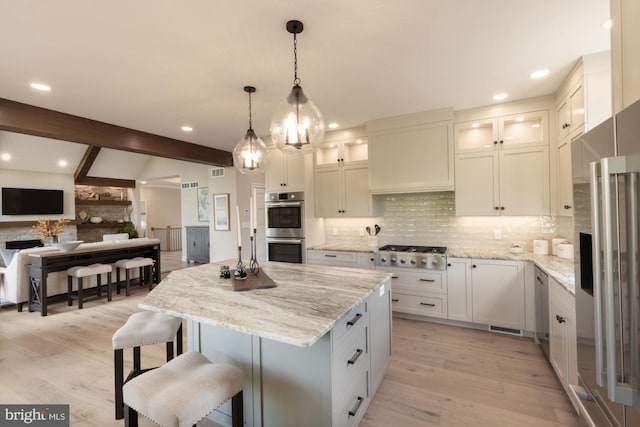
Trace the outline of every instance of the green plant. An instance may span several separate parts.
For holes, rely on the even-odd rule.
[[[130,238],[136,238],[138,237],[138,233],[135,228],[134,224],[130,222],[126,222],[128,223],[123,223],[118,225],[116,231],[118,233],[128,233]]]

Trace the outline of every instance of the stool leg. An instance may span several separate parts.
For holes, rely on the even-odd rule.
[[[108,301],[112,301],[112,281],[111,272],[108,272],[107,275],[107,289]]]
[[[125,427],[138,427],[138,413],[132,408],[127,405],[124,406],[125,412],[124,416],[125,418]]]
[[[82,309],[83,307],[83,279],[84,278],[80,277],[78,279],[78,309]]]
[[[182,324],[180,324],[179,328],[178,328],[176,340],[177,344],[177,355],[181,355],[183,352],[183,333]]]
[[[114,372],[115,382],[114,386],[115,394],[115,419],[121,419],[124,417],[123,402],[123,397],[122,388],[124,380],[123,365],[123,349],[114,350]]]
[[[168,362],[173,359],[174,354],[173,345],[173,341],[167,341],[166,344],[166,361]]]
[[[73,280],[72,276],[68,276],[68,297],[67,302],[68,306],[72,306],[72,284]]]
[[[133,370],[136,374],[137,375],[141,369],[141,368],[141,367],[140,347],[133,347]]]
[[[102,292],[101,288],[102,284],[102,274],[98,274],[97,277],[97,296],[101,298]]]
[[[117,294],[120,294],[120,267],[116,267],[116,290]]]
[[[148,289],[151,290],[153,289],[153,282],[151,272],[151,266],[146,266],[145,269],[145,280],[148,286]]]
[[[125,269],[126,287],[126,296],[130,296],[130,269]]]
[[[244,423],[243,422],[243,392],[242,390],[232,397],[232,427],[242,427]]]
[[[144,284],[144,267],[139,267],[139,287],[142,287]]]

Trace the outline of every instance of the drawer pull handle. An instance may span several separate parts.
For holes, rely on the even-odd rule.
[[[396,276],[393,276],[390,278],[394,279],[398,279],[400,277]]]
[[[564,317],[557,315],[555,317],[557,321],[561,324],[566,322],[566,319]]]
[[[347,363],[353,365],[351,364],[355,364],[359,358],[363,353],[363,350],[361,349],[357,349],[357,350],[350,360],[349,358]]]
[[[351,320],[347,321],[347,326],[352,326],[356,324],[362,317],[362,315],[361,313],[357,313]]]
[[[428,306],[433,307],[435,307],[436,304],[432,303],[428,303],[420,302],[420,305]]]
[[[423,282],[435,282],[435,280],[433,279],[426,279],[420,278],[419,280]]]
[[[398,299],[392,299],[392,302],[397,302],[400,300]]]
[[[359,396],[357,397],[357,401],[353,408],[348,412],[349,416],[355,416],[358,412],[364,400],[364,398]]]
[[[336,258],[337,256],[338,255],[326,254],[323,256],[327,257]]]

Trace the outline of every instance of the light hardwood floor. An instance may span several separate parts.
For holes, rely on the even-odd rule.
[[[553,374],[550,366],[532,340],[487,332],[394,318],[393,338],[394,354],[390,368],[361,425],[366,427],[427,426],[577,426],[577,418],[570,403]],[[67,307],[65,301],[50,304],[48,316],[43,318],[36,313],[16,312],[15,308],[0,309],[0,403],[70,403],[71,426],[120,426],[124,423],[113,420],[113,358],[111,338],[116,329],[122,325],[130,314],[139,310],[137,304],[146,294],[146,289],[138,289],[128,298],[121,294],[108,304],[105,298],[86,302],[83,310]],[[154,366],[164,362],[164,345],[146,346],[142,351],[143,366]],[[130,370],[130,355],[127,351],[125,370]],[[154,425],[141,417],[141,426]],[[199,426],[214,426],[209,422],[202,422]],[[163,270],[171,264],[163,260]]]

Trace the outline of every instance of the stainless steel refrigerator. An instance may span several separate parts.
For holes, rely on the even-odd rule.
[[[572,143],[572,170],[575,213],[574,218],[576,257],[576,324],[578,344],[578,365],[579,387],[575,388],[581,404],[581,426],[640,426],[640,255],[639,251],[640,231],[640,100],[590,131]]]

